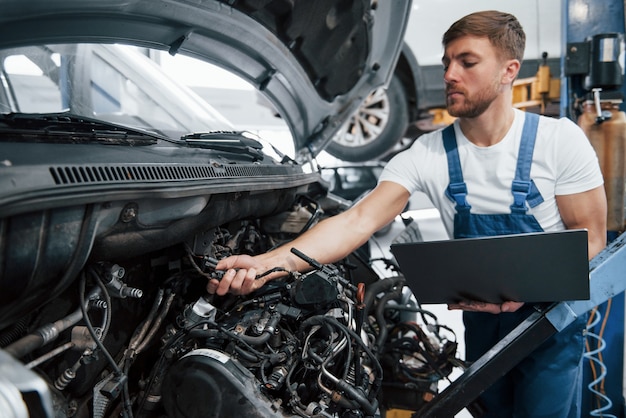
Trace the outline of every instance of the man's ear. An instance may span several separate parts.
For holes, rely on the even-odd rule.
[[[502,78],[502,84],[512,84],[517,77],[519,73],[521,65],[520,61],[516,59],[506,60],[505,65]]]

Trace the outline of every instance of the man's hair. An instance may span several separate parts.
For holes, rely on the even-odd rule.
[[[446,32],[443,36],[442,43],[444,48],[453,41],[461,37],[466,36],[487,37],[495,48],[507,59],[516,59],[522,62],[524,53],[526,36],[522,27],[516,17],[510,14],[497,11],[491,10],[476,12],[468,15],[456,21]]]

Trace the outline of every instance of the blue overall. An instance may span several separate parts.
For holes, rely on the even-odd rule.
[[[581,361],[583,350],[583,333],[587,318],[581,317],[545,342],[526,358],[482,394],[479,399],[487,411],[484,417],[578,417],[580,413],[581,379]],[[466,200],[468,192],[462,173],[453,125],[443,130],[443,139],[448,161],[450,181],[446,194],[457,206],[454,221],[454,238],[464,238],[544,231],[533,215],[527,214],[527,205],[534,207],[543,202],[543,198],[530,178],[530,171],[539,117],[535,114],[526,113],[515,175],[512,186],[514,200],[509,214],[474,214],[470,212],[471,207]],[[478,312],[463,312],[463,320],[465,325],[466,359],[469,363],[478,359],[533,312],[533,307],[525,304],[520,310],[510,313],[493,314]]]

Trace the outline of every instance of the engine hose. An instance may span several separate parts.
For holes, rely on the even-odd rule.
[[[376,398],[382,385],[383,370],[377,358],[370,349],[355,332],[339,322],[336,318],[322,315],[318,315],[307,319],[301,325],[301,329],[304,328],[315,325],[331,325],[343,330],[348,333],[351,338],[358,344],[360,345],[362,349],[367,355],[370,358],[371,364],[375,369],[374,378],[372,382],[372,388],[369,393],[368,399],[371,403]]]
[[[316,325],[328,327],[329,330],[332,330],[331,326],[336,326],[338,325],[345,329],[345,325],[341,324],[335,319],[329,316],[323,315],[317,315],[306,319],[300,325],[300,329],[306,329],[312,327]]]
[[[267,357],[267,354],[261,352],[256,349],[250,344],[243,340],[241,335],[236,334],[233,332],[223,327],[218,327],[219,332],[220,332],[230,339],[244,345],[247,350],[252,354],[256,356],[256,360],[262,359]]]
[[[44,345],[44,340],[42,336],[37,334],[30,334],[23,337],[19,340],[4,349],[16,359],[20,359],[28,353]]]
[[[93,327],[87,314],[87,298],[85,294],[86,278],[85,274],[82,274],[79,283],[79,299],[80,307],[85,324],[92,338],[111,367],[114,371],[115,375],[119,377],[123,376],[122,371],[106,348]],[[123,407],[121,414],[123,418],[132,417],[132,411],[130,403],[130,400],[123,396]],[[111,305],[111,300],[102,282],[96,274],[95,278],[97,279],[99,286],[103,289],[109,312]],[[123,393],[127,393],[125,390]]]
[[[98,285],[101,291],[106,303],[105,304],[106,308],[104,309],[105,313],[101,327],[100,341],[104,341],[107,336],[112,319],[112,303],[110,295],[106,287],[100,277],[92,266],[89,269],[91,275]],[[89,294],[85,300],[86,301],[90,300],[90,296]]]
[[[271,332],[265,331],[264,333],[259,336],[240,335],[239,338],[243,341],[251,345],[256,346],[263,344],[269,340],[272,334]]]
[[[289,392],[290,396],[290,404],[296,408],[294,409],[302,409],[302,410],[306,409],[306,406],[302,404],[300,396],[296,389],[297,385],[292,384],[292,377],[297,366],[299,362],[295,361],[289,370],[285,380],[286,382],[285,386]]]
[[[382,353],[387,336],[388,332],[387,327],[387,323],[385,319],[384,314],[385,307],[388,301],[395,299],[401,296],[402,287],[398,287],[392,292],[386,293],[380,300],[376,308],[375,313],[376,320],[379,326],[380,331],[377,340],[377,347],[380,355]]]
[[[49,324],[44,325],[34,332],[21,338],[5,348],[7,352],[17,359],[21,358],[27,354],[41,347],[51,341],[57,338],[60,333],[77,323],[82,319],[83,315],[80,309],[78,309],[64,318]]]
[[[257,362],[261,359],[260,358],[252,353],[251,353],[240,347],[235,345],[232,349],[238,354],[240,358],[242,358],[247,361],[252,363]]]
[[[368,415],[372,416],[376,411],[378,405],[376,401],[372,399],[372,402],[365,397],[362,392],[353,386],[349,384],[343,380],[339,380],[336,384],[339,389],[348,394],[350,398],[351,398],[359,404]]]
[[[137,354],[141,353],[151,341],[156,334],[159,329],[169,310],[174,300],[176,293],[171,292],[167,295],[159,313],[150,330],[146,336],[136,349],[135,352]]]
[[[158,309],[162,302],[164,293],[164,289],[160,288],[158,291],[153,304],[149,313],[139,329],[131,339],[131,343],[129,345],[129,351],[134,352],[139,344],[140,344],[148,331],[157,313]]]
[[[82,309],[79,307],[73,312],[61,319],[54,322],[42,326],[32,333],[22,338],[7,346],[5,350],[14,357],[18,359],[54,340],[63,332],[80,321],[83,317]],[[97,288],[93,288],[88,295],[88,299],[96,296],[100,290]]]
[[[0,347],[5,347],[12,343],[16,341],[27,332],[28,316],[22,318],[16,323],[8,330],[4,332],[0,337]]]
[[[405,278],[401,276],[386,278],[375,282],[369,285],[365,293],[364,300],[363,302],[368,313],[372,306],[373,302],[375,298],[378,294],[386,291],[395,287],[403,285],[405,281]]]
[[[344,409],[356,410],[360,409],[361,405],[355,400],[352,400],[336,391],[332,393],[332,401],[340,407]]]

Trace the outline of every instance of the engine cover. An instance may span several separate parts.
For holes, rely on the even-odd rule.
[[[287,416],[277,412],[277,410],[255,384],[256,380],[253,374],[241,366],[227,354],[211,349],[198,349],[189,353],[173,364],[166,375],[163,383],[162,398],[165,409],[170,417],[200,418],[237,417],[278,417],[283,418]]]

